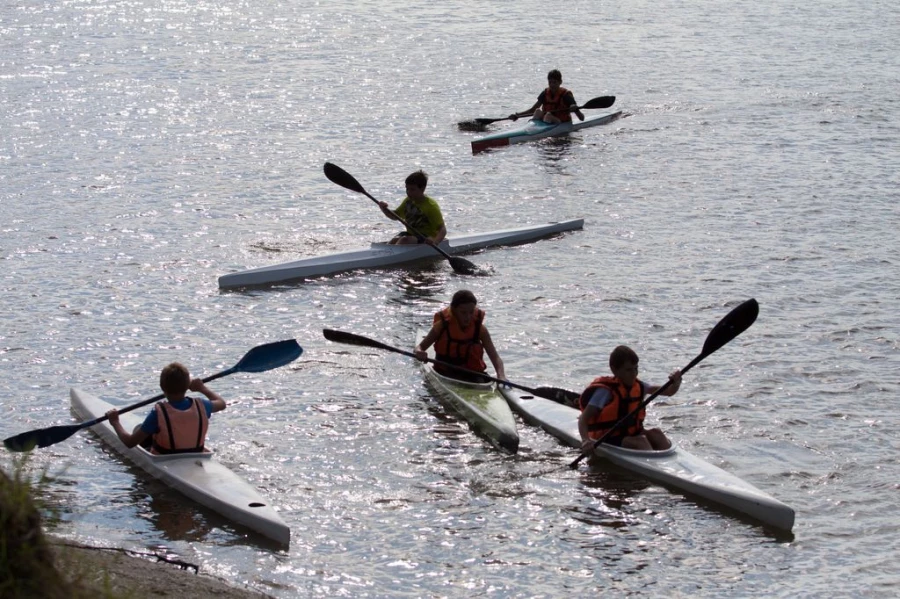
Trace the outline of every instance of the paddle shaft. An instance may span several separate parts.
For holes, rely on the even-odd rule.
[[[233,367],[202,379],[204,383],[238,372],[262,372],[288,364],[301,355],[303,350],[294,339],[259,345],[250,351]],[[107,420],[106,414],[92,420],[78,424],[57,426],[25,432],[5,439],[4,444],[10,451],[28,451],[35,447],[44,447],[61,442],[79,431],[93,426]],[[164,398],[165,394],[160,394],[132,405],[118,409],[119,414],[126,413]]]
[[[752,325],[758,314],[759,306],[755,299],[751,299],[744,302],[735,308],[719,321],[707,336],[700,354],[693,359],[682,371],[682,375],[705,358],[719,349]],[[654,393],[642,402],[626,416],[618,421],[599,438],[591,444],[591,452],[583,453],[568,466],[573,469],[601,443],[624,423],[635,417],[637,413],[671,385],[671,378]]]
[[[338,185],[364,195],[370,199],[381,208],[381,203],[364,189],[360,183],[351,175],[333,163],[325,162],[324,171],[327,178]],[[427,244],[449,261],[454,270],[466,273],[473,272],[476,268],[474,264],[461,258],[452,256],[446,252],[436,244]],[[384,208],[390,215],[405,226],[408,231],[421,238],[425,237],[392,210]]]
[[[596,109],[607,108],[613,105],[615,101],[615,96],[602,96],[591,99],[577,109]],[[468,127],[473,125],[482,126],[506,120],[512,120],[512,114],[511,116],[496,118],[477,118],[472,121],[468,121],[459,123],[460,127]],[[528,113],[514,113],[517,119],[528,115]],[[556,109],[553,112],[566,109]]]
[[[579,106],[570,106],[549,111],[550,112],[560,112],[568,110],[571,111],[585,109],[598,109],[611,107],[615,100],[615,96],[604,96],[600,97],[594,98]],[[514,113],[516,117],[520,118],[528,115],[530,113]],[[505,119],[497,119],[501,121]],[[511,117],[505,117],[508,119]]]
[[[405,220],[392,210],[388,208],[384,208],[391,216],[405,226],[407,231],[411,232],[418,237],[424,239],[426,236],[408,224]],[[446,252],[436,244],[430,245],[447,259],[452,261],[453,257]],[[362,193],[374,202],[381,208],[381,203],[366,191],[362,189]]]
[[[427,357],[425,361],[461,372],[485,378],[495,382],[526,391],[534,395],[553,400],[572,392],[562,389],[540,388],[531,388],[489,375],[483,372],[476,371]],[[419,359],[414,353],[382,343],[360,335],[329,329],[323,329],[323,333],[326,339],[337,342],[376,348],[397,353],[411,357],[415,359]],[[551,393],[555,397],[548,397]]]
[[[593,452],[596,447],[602,443],[615,431],[621,426],[633,418],[652,401],[664,391],[672,384],[672,380],[668,379],[659,389],[644,400],[634,409],[628,414],[618,421],[599,438],[592,443],[590,453],[582,453],[579,457],[569,464],[569,468],[575,469],[582,460]],[[699,355],[681,371],[683,375],[707,355]]]
[[[126,413],[166,398],[164,394],[159,394],[131,405],[116,410],[120,414]],[[237,371],[237,367],[232,367],[226,370],[202,379],[204,383],[210,382],[219,378],[230,375]],[[108,420],[108,416],[104,415],[90,421],[81,423],[78,427],[79,430],[90,427]]]

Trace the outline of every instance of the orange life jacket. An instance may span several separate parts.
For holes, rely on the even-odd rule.
[[[464,367],[470,370],[483,372],[487,369],[483,358],[484,349],[480,339],[481,327],[486,313],[480,309],[476,309],[472,322],[463,330],[449,308],[445,308],[434,314],[433,324],[443,323],[440,335],[434,345],[437,360]],[[435,364],[435,368],[439,373],[455,378],[465,378],[464,374]]]
[[[566,88],[560,86],[556,95],[552,93],[549,87],[544,90],[544,101],[542,108],[545,113],[553,111],[553,115],[557,117],[562,122],[571,122],[572,118],[569,110],[567,110],[568,106],[564,99],[569,92]]]
[[[603,387],[609,390],[612,396],[610,402],[592,418],[587,423],[589,438],[598,439],[603,435],[614,425],[638,407],[644,396],[645,386],[643,382],[636,380],[630,389],[626,389],[624,384],[616,377],[597,377],[582,393],[579,400],[579,407],[583,411],[587,408],[589,400],[595,389]],[[639,434],[643,431],[643,423],[646,413],[646,409],[641,409],[635,416],[618,428],[607,438],[606,442],[617,444],[622,438]]]
[[[159,431],[153,435],[152,447],[151,452],[157,454],[166,454],[196,452],[205,451],[204,442],[208,427],[209,419],[202,401],[195,398],[189,398],[192,402],[191,407],[185,410],[175,409],[169,401],[158,402],[155,407],[159,426]]]

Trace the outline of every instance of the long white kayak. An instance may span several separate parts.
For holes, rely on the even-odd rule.
[[[472,152],[476,154],[491,148],[504,147],[513,144],[522,143],[547,137],[554,137],[564,135],[582,129],[606,124],[618,119],[622,114],[622,110],[611,113],[590,117],[582,121],[576,121],[554,124],[532,119],[528,121],[525,125],[476,139],[471,142]]]
[[[222,275],[218,280],[219,287],[223,289],[264,285],[327,275],[351,270],[388,267],[426,260],[438,260],[442,257],[434,248],[426,245],[394,245],[378,242],[369,247],[263,267]],[[506,246],[527,243],[561,233],[583,228],[583,218],[567,221],[463,235],[445,239],[439,246],[451,256],[495,246]]]
[[[714,502],[751,517],[773,528],[784,531],[791,531],[796,514],[792,508],[745,481],[675,446],[664,451],[638,451],[602,444],[594,451],[596,455],[650,480]],[[513,408],[528,422],[542,428],[571,447],[580,448],[581,444],[577,421],[579,413],[577,409],[549,400],[533,396],[523,391],[504,388],[501,392]]]
[[[516,421],[508,403],[500,393],[495,383],[491,382],[480,383],[457,380],[443,375],[435,371],[431,363],[422,363],[425,378],[434,389],[442,400],[467,421],[475,431],[483,435],[495,445],[511,453],[517,453],[519,440]],[[420,331],[417,340],[421,340],[428,331]],[[429,350],[429,357],[434,358],[433,345]]]
[[[165,455],[155,455],[140,447],[128,448],[121,442],[109,422],[105,421],[90,427],[103,441],[115,449],[130,461],[174,489],[230,520],[284,545],[290,544],[290,529],[279,515],[251,484],[217,460],[212,452]],[[81,390],[73,388],[70,393],[72,408],[85,422],[101,416],[116,406]],[[124,428],[130,431],[143,420],[133,412],[126,412],[119,417]]]

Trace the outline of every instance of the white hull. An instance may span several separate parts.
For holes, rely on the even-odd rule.
[[[751,517],[776,529],[790,531],[794,525],[795,514],[793,509],[745,481],[691,454],[676,447],[663,451],[635,451],[603,444],[596,449],[595,454],[650,480],[706,499]],[[573,408],[514,389],[500,390],[511,405],[528,422],[544,429],[571,447],[580,448],[581,444],[577,421],[579,412]]]
[[[221,276],[218,280],[219,287],[223,289],[263,285],[328,275],[351,270],[390,267],[425,260],[439,260],[444,258],[435,249],[426,245],[389,245],[385,243],[372,243],[370,247],[353,250],[242,271]],[[439,246],[448,254],[455,255],[495,246],[522,244],[560,233],[583,228],[583,218],[557,223],[552,223],[466,235],[445,239]]]
[[[519,441],[516,421],[510,407],[493,382],[485,383],[466,382],[444,376],[435,371],[431,363],[423,363],[423,369],[426,379],[439,395],[441,399],[466,420],[478,432],[487,438],[495,445],[512,453],[517,453]],[[434,358],[433,347],[428,349],[430,357]],[[425,336],[423,331],[418,337],[420,341]]]
[[[287,525],[256,489],[237,474],[216,460],[212,452],[156,456],[139,447],[129,449],[122,444],[109,422],[105,421],[90,427],[103,441],[115,449],[130,461],[174,489],[225,517],[284,545],[288,545],[290,541],[290,530]],[[83,391],[73,388],[70,394],[73,409],[85,422],[103,415],[115,406]],[[130,431],[143,420],[132,411],[120,415],[123,427]]]
[[[521,127],[497,133],[471,141],[473,155],[494,147],[503,147],[513,144],[522,143],[548,137],[555,137],[565,135],[583,129],[607,124],[617,119],[622,115],[622,110],[608,114],[590,117],[582,121],[575,121],[567,123],[552,124],[541,121],[531,120]]]

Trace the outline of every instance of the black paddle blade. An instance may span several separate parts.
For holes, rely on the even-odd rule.
[[[486,274],[488,273],[473,263],[460,257],[450,256],[448,259],[450,264],[454,271],[460,274],[472,275],[479,274]]]
[[[351,175],[343,169],[332,163],[326,162],[324,165],[324,172],[327,178],[334,183],[345,188],[359,193],[366,194],[365,190],[359,182]]]
[[[594,98],[585,103],[581,108],[586,109],[601,109],[610,107],[614,104],[616,97],[614,96],[604,96],[600,97]]]
[[[746,330],[755,322],[759,312],[759,305],[755,299],[751,299],[744,302],[735,308],[720,321],[710,332],[703,346],[702,355],[706,356],[716,351]]]
[[[263,372],[283,366],[297,359],[304,352],[295,339],[290,339],[266,344],[255,347],[246,354],[234,368],[235,371],[246,372]]]
[[[335,342],[353,345],[380,348],[384,348],[384,345],[376,341],[363,336],[352,333],[325,328],[323,332],[324,337],[329,340]]]
[[[546,386],[541,386],[533,389],[534,395],[545,398],[570,407],[578,407],[578,401],[580,394],[576,392],[561,388]]]
[[[30,431],[13,436],[4,440],[4,445],[8,450],[16,452],[28,452],[35,448],[41,448],[58,443],[70,437],[81,429],[81,425],[61,425],[38,430]]]
[[[494,121],[490,119],[484,119],[487,123],[481,122],[481,119],[477,119],[473,120],[460,122],[457,125],[460,131],[465,131],[480,132],[485,130],[487,124]]]

